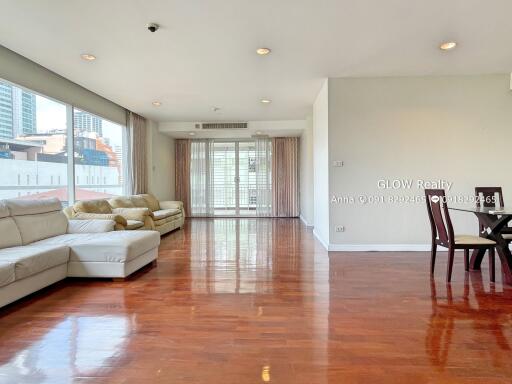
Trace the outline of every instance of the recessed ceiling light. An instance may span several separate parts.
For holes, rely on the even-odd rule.
[[[263,47],[262,48],[258,48],[256,51],[256,53],[259,55],[263,55],[261,56],[267,55],[271,53],[271,49]]]
[[[81,58],[84,60],[88,61],[92,61],[96,60],[96,56],[95,56],[91,54],[81,54]]]
[[[213,112],[216,112],[220,110],[222,108],[214,106],[211,108]]]
[[[261,135],[263,133],[260,131],[256,131],[257,136],[258,135]]]
[[[189,136],[195,136],[196,135],[195,132],[189,132]]]
[[[261,99],[260,101],[262,102],[260,103],[267,104],[271,103],[271,100],[269,99]]]
[[[448,42],[444,42],[438,47],[442,50],[447,51],[454,49],[457,45],[457,42],[453,41],[449,41]]]
[[[154,101],[153,100],[152,105],[158,107],[162,105],[163,104],[159,101]]]

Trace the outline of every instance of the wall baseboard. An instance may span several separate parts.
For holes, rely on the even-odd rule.
[[[313,231],[313,233],[315,237],[322,245],[326,250],[329,250],[329,246],[328,246],[327,242],[324,241],[321,237],[316,230],[316,228],[314,228]]]
[[[366,252],[379,251],[383,252],[388,251],[419,251],[423,252],[431,250],[431,244],[328,244],[328,251],[343,252]]]
[[[314,228],[315,227],[311,224],[309,224],[303,216],[304,215],[299,215],[299,217],[306,227],[310,228]]]

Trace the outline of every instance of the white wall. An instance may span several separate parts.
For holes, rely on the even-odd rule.
[[[148,159],[147,159],[149,179],[149,192],[153,194],[160,200],[174,200],[175,194],[175,152],[174,139],[159,132],[158,123],[148,120],[147,131]]]
[[[314,226],[314,183],[313,160],[313,116],[311,112],[306,119],[306,126],[300,138],[300,164],[299,168],[300,174],[300,215],[302,220],[309,226]]]
[[[330,233],[329,232],[329,107],[329,83],[326,79],[313,105],[313,147],[314,199],[314,232],[317,238],[326,246],[329,244]]]
[[[453,182],[453,188],[446,193],[450,196],[472,197],[475,186],[503,186],[506,205],[512,204],[512,160],[510,155],[512,139],[512,93],[509,89],[509,75],[484,76],[341,79],[329,79],[329,160],[344,160],[344,168],[330,168],[330,193],[339,196],[385,196],[424,196],[423,188],[417,188],[417,181],[442,179]],[[389,245],[404,244],[427,244],[431,239],[425,202],[399,204],[395,203],[364,204],[356,203],[330,204],[330,241],[333,249],[351,249],[345,245],[378,244]],[[475,216],[469,213],[452,213],[456,232],[477,234],[477,224]],[[380,190],[377,184],[380,179],[411,179],[415,184],[411,189],[391,190]],[[335,225],[345,225],[345,232],[334,232]],[[318,176],[315,181],[327,186]]]

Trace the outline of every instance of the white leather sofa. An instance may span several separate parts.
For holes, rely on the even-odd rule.
[[[54,283],[67,277],[95,277],[124,278],[157,258],[161,235],[156,231],[113,231],[115,222],[107,220],[69,220],[64,214],[59,200],[55,199],[41,200],[0,200],[0,307]]]

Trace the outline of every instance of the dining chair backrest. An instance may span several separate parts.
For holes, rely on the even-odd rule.
[[[504,203],[502,189],[501,187],[475,187],[475,191],[476,203],[477,207],[494,207],[498,206],[498,202],[500,207],[504,207]],[[498,196],[496,200],[496,195]]]
[[[446,203],[446,197],[444,189],[425,189],[425,193],[428,213],[431,226],[432,234],[433,239],[439,239],[444,245],[448,246],[453,239],[454,239],[452,223],[449,214],[448,207]]]

